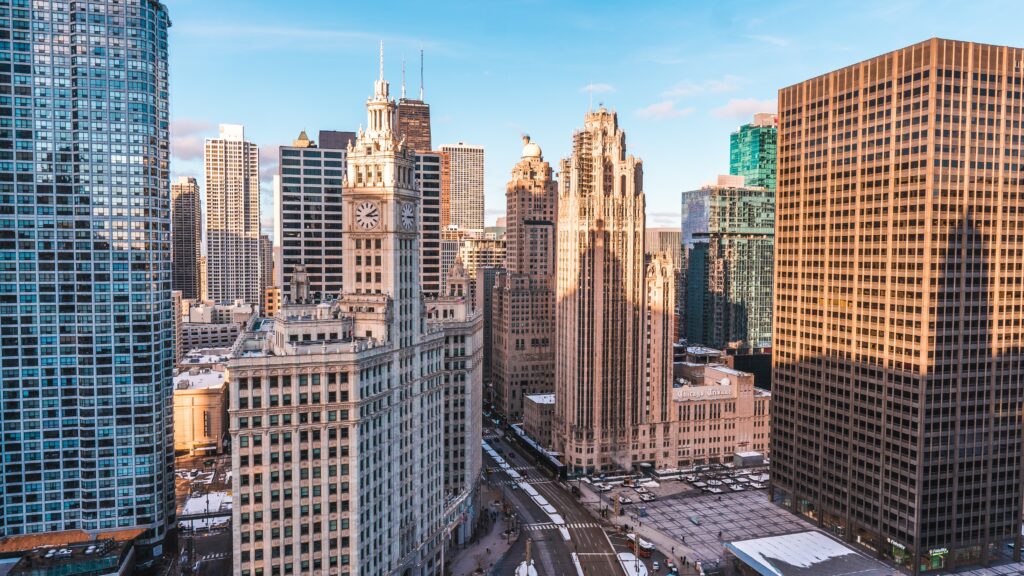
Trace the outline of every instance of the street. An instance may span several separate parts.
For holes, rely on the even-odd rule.
[[[523,490],[513,489],[515,482],[499,468],[494,460],[484,453],[484,465],[494,470],[490,475],[491,482],[502,487],[502,493],[506,500],[512,503],[523,527],[523,536],[533,540],[532,555],[541,574],[552,576],[572,576],[578,574],[571,555],[576,552],[585,576],[609,576],[623,573],[615,555],[616,550],[599,523],[563,485],[551,479],[548,471],[534,467],[531,459],[516,446],[495,435],[490,435],[487,440],[531,486],[551,504],[564,519],[571,541],[565,542],[558,528],[548,516]],[[516,545],[496,572],[503,576],[512,574],[516,565],[523,560],[523,547]]]

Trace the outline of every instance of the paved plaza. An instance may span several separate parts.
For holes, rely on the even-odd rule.
[[[646,503],[648,517],[639,519],[643,526],[649,526],[664,533],[693,551],[697,560],[716,560],[722,557],[724,542],[751,539],[815,529],[811,524],[769,502],[766,491],[759,490],[719,495],[689,493]]]

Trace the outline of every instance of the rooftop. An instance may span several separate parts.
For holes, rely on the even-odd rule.
[[[224,371],[207,368],[193,368],[189,370],[181,372],[174,377],[174,387],[175,391],[195,390],[204,389],[217,388],[223,386],[225,382]]]
[[[180,363],[182,365],[211,365],[226,362],[230,350],[227,348],[197,348],[187,353]]]
[[[899,575],[899,571],[845,545],[821,532],[815,531],[804,531],[790,534],[726,543],[726,548],[747,565],[763,576],[880,576]]]
[[[67,574],[114,574],[120,572],[122,556],[126,549],[131,546],[130,542],[119,542],[109,538],[100,540],[90,541],[62,546],[49,546],[35,549],[24,555],[10,571],[10,575]]]
[[[688,354],[702,356],[719,356],[723,354],[721,350],[711,348],[702,346],[687,346],[686,351]]]
[[[57,532],[47,532],[39,534],[31,534],[5,537],[0,539],[0,554],[4,554],[27,551],[44,546],[66,546],[72,544],[92,541],[95,538],[84,530],[68,530]],[[112,539],[116,541],[123,541],[134,540],[146,531],[142,529],[131,529],[100,533],[96,538],[100,539]]]
[[[555,404],[555,394],[528,394],[524,396],[537,404]]]

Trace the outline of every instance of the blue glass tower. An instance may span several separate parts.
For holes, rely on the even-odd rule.
[[[172,404],[173,335],[171,284],[168,126],[167,9],[155,0],[95,0],[87,3],[62,0],[0,0],[0,376],[2,445],[0,536],[75,529],[94,531],[143,527],[143,554],[157,553],[174,516]]]

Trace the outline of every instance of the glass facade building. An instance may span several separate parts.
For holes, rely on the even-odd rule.
[[[2,458],[0,536],[75,529],[94,531],[144,527],[143,549],[159,555],[166,530],[174,521],[172,405],[173,336],[168,142],[167,9],[155,0],[92,1],[88,2],[7,0],[0,2],[0,318]]]
[[[684,192],[682,196],[683,241],[687,256],[683,282],[686,293],[684,303],[685,338],[692,344],[700,344],[716,348],[763,348],[771,345],[771,327],[775,204],[773,191],[759,187],[736,186],[727,176],[719,185],[707,186],[695,191]]]
[[[753,122],[742,126],[730,135],[730,174],[745,177],[745,185],[761,187],[774,191],[776,187],[776,181],[778,120],[777,115],[769,113],[757,113]]]

